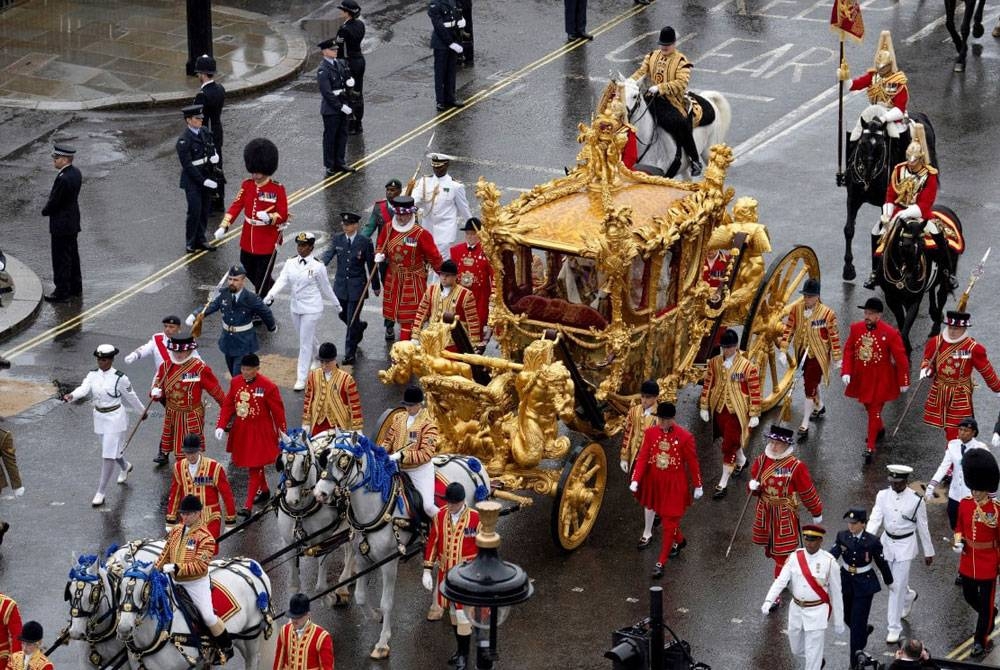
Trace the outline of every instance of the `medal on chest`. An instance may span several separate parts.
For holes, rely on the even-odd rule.
[[[857,356],[858,360],[865,362],[876,362],[881,359],[881,353],[879,349],[875,347],[875,337],[870,333],[867,332],[861,336]]]
[[[250,413],[250,402],[251,395],[248,389],[244,388],[239,391],[237,395],[237,400],[235,404],[236,414],[239,418],[246,418]]]

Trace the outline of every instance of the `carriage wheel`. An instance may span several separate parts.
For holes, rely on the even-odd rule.
[[[551,531],[554,542],[564,550],[571,551],[579,547],[587,538],[595,523],[602,504],[607,478],[607,461],[605,453],[600,444],[591,442],[573,449],[565,462],[556,493],[551,519]]]
[[[820,268],[818,258],[813,250],[806,246],[796,246],[782,257],[772,262],[755,296],[745,323],[740,345],[760,372],[762,404],[762,413],[775,407],[791,388],[798,361],[788,361],[787,367],[783,368],[776,362],[779,354],[778,344],[783,332],[789,304],[797,298],[799,289],[807,278],[820,279]]]
[[[393,418],[399,413],[406,413],[405,407],[399,406],[388,409],[382,413],[377,422],[377,427],[374,435],[372,439],[378,445],[382,444]]]

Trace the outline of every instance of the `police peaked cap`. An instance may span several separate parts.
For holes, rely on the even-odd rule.
[[[972,490],[990,493],[995,492],[1000,484],[1000,469],[993,454],[985,448],[974,448],[967,450],[962,459],[962,467],[965,483]]]
[[[182,500],[179,507],[179,513],[195,513],[203,511],[203,505],[201,501],[197,496],[191,495],[187,495]]]
[[[187,452],[201,451],[201,439],[198,434],[191,433],[184,436],[182,444],[182,451]]]
[[[185,119],[186,118],[197,116],[201,116],[203,113],[203,106],[200,104],[193,104],[183,107],[181,111]]]
[[[453,503],[464,502],[466,493],[465,488],[460,482],[450,482],[446,488],[445,497],[446,502]]]
[[[289,616],[295,618],[302,617],[310,612],[310,599],[304,594],[298,593],[291,596],[289,603],[288,612]]]
[[[317,44],[317,47],[322,50],[331,49],[336,49],[336,40],[331,38],[323,41]]]
[[[201,73],[213,75],[217,72],[217,67],[215,59],[211,56],[207,54],[203,54],[196,59],[194,67],[195,73]]]
[[[355,224],[359,223],[361,218],[359,214],[352,212],[348,211],[344,211],[340,213],[340,216],[343,224]]]
[[[338,8],[349,13],[353,15],[357,15],[361,12],[361,8],[355,0],[343,0],[338,6]]]
[[[68,157],[75,157],[76,149],[69,146],[65,144],[55,144],[53,147],[53,155]]]
[[[270,176],[277,171],[279,159],[278,149],[274,143],[265,138],[256,138],[247,143],[244,150],[244,158],[246,170],[250,173],[258,173]]]
[[[847,512],[845,513],[843,518],[848,520],[850,522],[863,523],[867,522],[868,517],[866,509],[862,508],[852,508]]]
[[[162,318],[162,324],[170,324],[179,326],[181,323],[180,317],[173,315],[169,315]]]

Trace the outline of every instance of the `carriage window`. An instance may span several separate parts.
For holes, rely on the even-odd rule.
[[[674,265],[674,255],[672,250],[664,254],[657,281],[655,286],[656,296],[656,308],[657,314],[661,314],[667,311],[671,308],[676,305],[677,298],[676,293],[676,288],[671,280],[675,270]]]
[[[645,261],[642,257],[638,256],[633,259],[631,269],[629,280],[629,301],[633,311],[639,311],[648,307],[649,299],[648,293],[649,289],[649,283],[650,264]]]

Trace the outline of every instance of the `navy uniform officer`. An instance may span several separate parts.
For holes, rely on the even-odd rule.
[[[839,532],[830,553],[840,562],[845,622],[850,630],[850,665],[854,669],[857,652],[863,650],[874,627],[867,623],[874,594],[882,590],[874,569],[877,565],[887,586],[893,584],[893,576],[888,563],[884,558],[882,544],[876,537],[865,530],[867,511],[862,508],[851,508],[844,516],[848,523],[848,528]]]
[[[204,117],[202,104],[185,106],[182,110],[187,126],[176,142],[175,148],[182,168],[179,185],[185,192],[187,203],[186,232],[186,253],[193,253],[200,250],[215,251],[214,247],[207,245],[206,236],[207,222],[211,206],[212,193],[220,186],[213,176],[220,157],[216,150],[212,134],[203,128]]]
[[[246,272],[242,265],[236,264],[230,268],[227,279],[227,286],[220,289],[215,297],[201,313],[206,316],[221,310],[223,324],[218,344],[225,357],[228,368],[233,378],[240,374],[240,363],[243,356],[256,352],[259,348],[259,342],[252,322],[256,316],[261,319],[269,332],[276,332],[277,326],[271,311],[257,294],[245,286]],[[186,325],[192,326],[199,312],[194,312],[186,318]]]
[[[455,98],[457,62],[457,58],[464,50],[460,43],[459,31],[467,25],[455,0],[432,0],[429,5],[428,12],[433,28],[431,43],[434,55],[435,89],[437,111],[441,112],[453,107],[463,107],[465,103]]]
[[[317,71],[317,79],[321,97],[321,113],[324,125],[323,140],[323,159],[327,174],[331,175],[341,172],[356,172],[346,165],[347,121],[354,111],[350,104],[347,90],[356,84],[346,61],[337,57],[337,48],[335,39],[328,39],[316,45],[322,50],[323,58]]]
[[[339,317],[349,327],[346,336],[344,364],[351,364],[355,363],[356,349],[362,338],[367,324],[361,317],[360,311],[367,296],[367,278],[372,269],[376,267],[374,259],[374,248],[371,239],[359,233],[360,216],[352,212],[341,212],[343,232],[335,236],[330,247],[326,250],[321,258],[322,262],[327,265],[336,257],[337,265],[333,285],[334,292],[341,305]],[[377,297],[381,292],[380,272],[372,274],[371,287]],[[358,318],[352,319],[357,312]]]
[[[365,35],[366,29],[365,23],[358,18],[361,12],[361,8],[355,0],[343,0],[337,7],[342,13],[344,22],[338,30],[335,39],[337,46],[337,58],[345,60],[355,81],[353,88],[355,93],[351,105],[354,111],[353,118],[349,121],[348,133],[354,135],[363,132],[362,120],[364,113],[363,88],[366,61],[361,49],[361,44]]]

